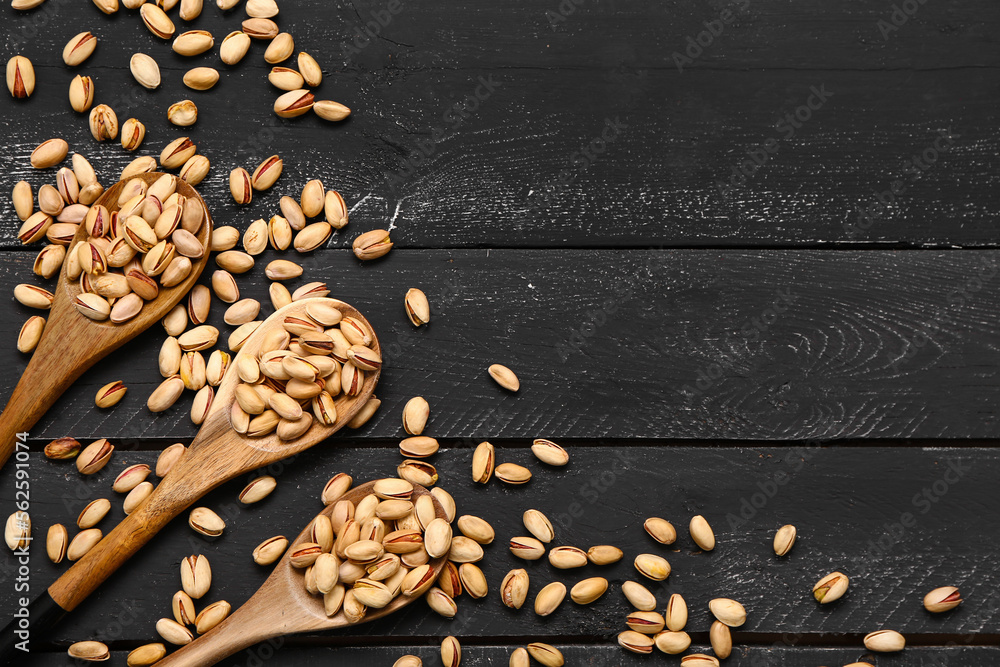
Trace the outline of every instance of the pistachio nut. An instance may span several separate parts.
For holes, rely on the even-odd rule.
[[[178,590],[172,597],[171,602],[172,612],[175,620],[180,624],[185,626],[193,624],[196,616],[194,603],[191,597],[182,590]]]
[[[324,211],[328,223],[335,229],[341,229],[347,225],[349,213],[345,202],[340,193],[334,190],[328,190],[325,195]]]
[[[189,137],[180,137],[171,142],[161,151],[160,158],[160,164],[167,169],[178,169],[182,166],[197,153],[197,146],[191,141]]]
[[[24,56],[16,55],[8,60],[6,68],[6,81],[8,89],[12,97],[20,99],[30,97],[34,91],[35,85],[35,73],[31,61]]]
[[[103,141],[107,139],[115,139],[118,134],[118,121],[114,111],[108,106],[104,104],[99,104],[91,109],[89,119],[90,130],[95,140],[99,141]]]
[[[345,473],[336,473],[325,485],[320,498],[325,506],[333,503],[343,496],[351,487],[353,483],[352,477]]]
[[[71,644],[67,651],[69,656],[76,659],[90,662],[107,661],[110,657],[110,651],[107,645],[101,642],[95,641],[82,641]]]
[[[295,45],[292,35],[286,32],[281,32],[272,39],[265,51],[264,58],[267,63],[272,64],[276,64],[287,60],[294,52]]]
[[[646,587],[639,583],[634,581],[627,581],[622,584],[622,591],[627,600],[637,609],[641,611],[651,611],[655,609],[657,605],[656,598]]]
[[[81,113],[88,111],[92,106],[94,98],[94,84],[93,79],[89,76],[77,75],[71,81],[69,87],[69,98],[70,104],[74,111]]]
[[[647,533],[659,543],[668,545],[673,544],[676,539],[676,530],[670,522],[661,518],[651,517],[644,522],[644,527]]]
[[[185,558],[181,561],[180,568],[182,587],[184,591],[194,599],[199,599],[207,593],[211,585],[212,573],[208,559],[202,555],[193,555]]]
[[[213,386],[206,385],[197,391],[195,396],[192,402],[191,415],[192,422],[197,425],[201,425],[207,417],[215,396],[215,392]]]
[[[97,43],[97,38],[88,31],[79,33],[69,40],[63,50],[62,56],[65,64],[72,67],[82,64],[95,50]]]
[[[156,623],[155,627],[157,632],[166,642],[176,645],[185,645],[190,643],[194,638],[192,632],[186,627],[169,618],[161,618]],[[147,2],[143,7],[150,6]]]
[[[216,262],[220,268],[236,274],[242,274],[252,269],[255,263],[252,255],[238,250],[227,250],[216,255]]]
[[[304,89],[299,89],[284,93],[276,99],[273,108],[276,115],[283,118],[293,118],[304,114],[312,109],[314,102],[314,97],[312,93]]]
[[[496,477],[502,482],[513,485],[518,485],[527,483],[531,478],[531,473],[528,468],[512,463],[504,463],[496,466],[495,471]]]
[[[458,570],[461,583],[467,593],[474,599],[480,599],[485,597],[488,593],[488,584],[484,573],[479,567],[472,563],[464,563],[459,565]]]
[[[661,651],[667,654],[674,655],[682,653],[690,647],[691,642],[691,638],[686,632],[678,631],[666,631],[657,634],[654,638],[656,647]]]
[[[608,581],[602,577],[592,577],[580,581],[571,588],[570,592],[570,596],[573,601],[578,604],[589,604],[597,600],[607,591],[608,585]]]
[[[278,6],[274,0],[248,0],[245,7],[248,16],[255,18],[272,18],[279,13]]]
[[[306,84],[310,87],[318,87],[322,81],[323,73],[321,68],[313,56],[305,52],[300,51],[297,58],[298,68],[302,75]]]
[[[252,189],[259,191],[265,191],[272,187],[283,171],[283,160],[277,155],[272,155],[261,162],[255,169],[251,178]]]
[[[533,659],[545,667],[561,667],[566,663],[562,653],[552,645],[540,642],[533,642],[527,645],[527,651]]]
[[[291,226],[285,218],[281,216],[275,215],[270,218],[267,224],[267,238],[272,247],[277,250],[285,250],[291,246],[293,237]]]
[[[155,413],[162,412],[168,409],[179,399],[185,388],[184,382],[180,375],[174,375],[164,380],[150,395],[147,400],[147,407],[150,411]]]
[[[143,173],[149,173],[156,170],[157,166],[156,159],[151,156],[140,156],[131,161],[122,171],[120,177],[121,180],[126,180]]]
[[[224,38],[220,47],[220,57],[223,62],[228,65],[235,65],[245,56],[249,49],[251,42],[250,37],[245,33],[241,31],[232,31]]]
[[[69,561],[74,562],[86,555],[102,538],[103,536],[102,530],[95,528],[80,531],[70,542],[67,548],[66,556]]]
[[[128,118],[122,126],[121,131],[121,143],[123,148],[130,151],[135,150],[140,146],[145,136],[146,130],[145,126],[141,122],[134,118]]]
[[[161,643],[151,643],[139,647],[130,652],[127,657],[127,667],[147,667],[154,664],[166,656],[167,652],[165,646]]]
[[[127,494],[123,502],[123,509],[126,515],[130,514],[149,497],[153,491],[153,487],[152,483],[148,481],[144,481],[139,484]]]
[[[662,631],[665,624],[663,616],[656,612],[652,611],[636,611],[629,614],[626,618],[626,624],[631,630],[649,635],[654,635]]]
[[[458,518],[457,526],[462,534],[478,543],[483,545],[492,543],[495,537],[495,532],[492,526],[485,520],[476,516],[468,515],[464,515]]]
[[[685,627],[688,620],[688,609],[685,601],[682,595],[674,593],[669,598],[665,616],[666,627],[671,631],[681,631]]]
[[[923,604],[926,610],[933,613],[941,613],[955,608],[962,603],[961,595],[959,589],[953,586],[946,586],[937,588],[928,593],[923,599]]]
[[[209,325],[200,325],[181,334],[178,338],[178,342],[182,350],[187,351],[199,351],[207,349],[215,345],[218,338],[218,329]]]
[[[17,348],[19,352],[26,353],[30,353],[34,350],[41,338],[46,322],[45,318],[38,316],[33,316],[28,318],[22,326],[19,332],[17,340]]]
[[[646,654],[651,653],[654,644],[654,640],[648,636],[631,630],[620,632],[617,639],[620,646],[633,653]]]
[[[780,527],[775,535],[773,542],[774,553],[779,557],[787,555],[795,543],[797,535],[796,527],[790,524]]]
[[[445,517],[449,522],[454,521],[456,514],[456,504],[453,497],[445,489],[438,487],[434,487],[431,491],[432,496],[438,501],[445,511]]]
[[[251,18],[243,21],[242,26],[243,32],[253,39],[269,40],[273,39],[278,35],[279,31],[276,23],[270,19],[262,18]]]
[[[458,667],[461,662],[461,647],[459,641],[453,636],[448,636],[442,641],[440,650],[441,656],[441,660],[443,667]]]
[[[275,536],[264,541],[253,550],[253,560],[260,565],[270,565],[277,561],[287,549],[289,542],[284,536]]]
[[[26,181],[22,180],[16,183],[12,192],[12,201],[17,215],[20,220],[24,221],[33,213],[34,201],[32,189],[30,185]]]
[[[519,381],[516,375],[508,368],[499,364],[493,364],[488,369],[489,375],[502,387],[510,391],[515,392],[519,391]]]
[[[187,127],[196,123],[198,116],[198,109],[193,101],[185,99],[173,104],[168,107],[167,116],[168,121],[173,124],[180,127]]]
[[[437,439],[427,436],[415,436],[401,440],[399,447],[400,453],[404,456],[410,458],[426,458],[438,451],[439,445]]]
[[[203,609],[194,619],[196,630],[199,634],[204,634],[216,626],[228,617],[231,610],[231,605],[223,599],[210,604]]]
[[[296,234],[293,243],[293,247],[300,253],[310,252],[324,245],[332,233],[332,227],[326,222],[316,222],[306,226]]]
[[[902,651],[905,647],[906,642],[904,636],[898,632],[893,630],[879,630],[866,635],[863,642],[866,648],[872,651],[879,652],[893,652]]]
[[[144,24],[153,35],[161,39],[170,39],[175,34],[175,27],[172,21],[161,7],[155,4],[146,2],[140,6],[140,16]]]
[[[207,157],[200,155],[194,155],[187,160],[182,166],[178,175],[180,179],[193,186],[198,185],[208,174],[210,170],[210,162]],[[211,69],[209,68],[197,68],[200,69]]]
[[[541,542],[548,543],[554,539],[554,529],[551,523],[548,519],[540,510],[530,509],[524,512],[522,518],[525,526],[531,534]]]
[[[159,477],[164,477],[177,462],[182,458],[186,451],[186,447],[181,443],[175,443],[162,451],[158,457],[155,467],[155,474]]]
[[[276,487],[276,479],[268,475],[263,475],[256,478],[246,485],[239,495],[239,499],[241,503],[246,505],[255,503],[261,501],[273,492]]]
[[[68,460],[77,457],[81,450],[81,445],[76,439],[68,437],[64,437],[53,440],[44,447],[44,454],[47,458],[55,460]]]
[[[439,477],[435,466],[427,462],[418,460],[406,459],[397,467],[397,472],[400,477],[416,485],[420,485],[426,487],[431,487],[437,482]],[[330,401],[330,407],[334,408],[332,401],[327,393],[323,392],[320,397],[325,395]],[[322,421],[329,424],[325,419],[319,419]],[[312,400],[317,401],[318,397]],[[319,412],[316,417],[319,418]]]
[[[376,229],[362,234],[355,239],[352,246],[355,256],[361,260],[369,260],[379,258],[385,255],[392,249],[393,245],[388,231]]]
[[[526,599],[529,587],[529,576],[526,570],[522,569],[513,569],[504,578],[502,582],[500,591],[503,604],[508,607],[514,609],[520,609],[523,605]]]
[[[655,554],[639,554],[634,561],[634,566],[639,573],[648,578],[655,581],[663,581],[668,577],[671,571],[671,568],[667,560]]]
[[[508,664],[508,667],[530,667],[530,658],[526,649],[522,647],[518,647],[513,652],[510,657]]]
[[[544,587],[536,596],[534,604],[534,610],[537,615],[542,616],[547,616],[553,613],[559,606],[565,598],[567,591],[566,586],[560,582],[552,582]]]
[[[61,524],[53,524],[48,530],[46,540],[46,551],[49,558],[54,564],[58,564],[62,562],[66,556],[68,541],[68,533],[65,527]]]
[[[710,551],[715,548],[716,542],[714,533],[708,521],[701,515],[696,515],[690,520],[689,527],[689,531],[693,540],[699,548],[705,551]]]
[[[472,464],[472,478],[474,482],[483,484],[487,483],[494,473],[495,461],[495,449],[493,445],[486,440],[478,445],[473,455]]]
[[[588,561],[587,554],[578,548],[570,546],[561,546],[553,548],[549,552],[549,561],[556,569],[571,569],[585,566]]]
[[[720,598],[710,600],[709,608],[713,615],[720,621],[730,627],[738,627],[744,624],[746,620],[746,612],[744,607],[738,602],[732,599]]]
[[[8,517],[5,526],[5,541],[8,547],[13,551],[26,548],[29,544],[31,540],[31,522],[29,514],[23,511],[16,511]]]
[[[260,303],[254,299],[247,298],[236,302],[225,311],[224,320],[228,325],[241,325],[254,320],[260,311]]]
[[[77,526],[82,529],[87,529],[96,526],[107,514],[111,508],[111,504],[109,500],[102,498],[89,502],[80,513],[77,520]]]
[[[720,664],[718,658],[705,654],[690,654],[681,658],[681,667],[719,667]]]
[[[183,56],[195,56],[210,50],[214,45],[214,39],[210,32],[203,30],[189,30],[178,35],[174,40],[172,44],[173,51]]]
[[[432,558],[438,558],[449,553],[452,546],[452,529],[450,524],[445,520],[441,518],[436,518],[426,527],[424,537],[424,547],[428,554]]]
[[[313,111],[322,119],[335,122],[340,121],[351,115],[351,108],[332,100],[320,100],[314,102]]]
[[[101,438],[95,441],[82,450],[76,458],[76,466],[80,473],[86,475],[91,475],[101,470],[109,462],[114,450],[114,446],[106,439]]]
[[[721,660],[728,658],[731,654],[732,650],[732,639],[731,632],[728,626],[720,621],[714,621],[710,629],[710,642],[716,657]]]
[[[849,585],[849,580],[847,576],[840,572],[833,572],[819,580],[813,587],[813,597],[821,604],[826,604],[838,600],[847,592]]]
[[[18,233],[19,240],[24,244],[34,243],[44,237],[53,223],[53,218],[41,211],[37,211],[29,216],[20,227]]]
[[[279,200],[279,204],[282,216],[286,219],[293,230],[302,230],[306,225],[305,215],[298,201],[292,197],[288,196],[284,196]]]
[[[426,295],[420,290],[415,288],[411,288],[407,292],[404,299],[405,310],[408,318],[414,326],[420,326],[427,323],[430,317],[429,306]]]
[[[304,84],[304,80],[301,74],[297,71],[288,67],[276,66],[271,69],[268,75],[268,81],[277,88],[284,91],[290,91],[302,89]]]
[[[425,595],[424,598],[430,608],[440,615],[446,618],[453,618],[458,613],[458,607],[453,598],[438,587],[431,587]]]
[[[224,520],[216,513],[210,509],[205,507],[197,507],[189,513],[188,523],[191,528],[200,534],[213,537],[221,535],[224,530],[226,525]]]
[[[55,166],[60,163],[66,158],[68,151],[68,144],[64,139],[58,138],[53,138],[45,141],[38,145],[32,152],[30,158],[30,162],[33,168],[38,169],[43,169]]]
[[[145,480],[151,472],[150,468],[147,464],[141,463],[132,465],[126,468],[118,475],[113,483],[113,490],[118,493],[126,493],[132,490],[140,483]]]

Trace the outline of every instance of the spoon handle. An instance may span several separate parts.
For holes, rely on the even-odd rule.
[[[292,617],[298,617],[294,605],[285,606],[272,595],[260,595],[267,587],[266,583],[263,588],[216,627],[156,663],[156,667],[208,667],[244,649],[266,640],[271,640],[270,647],[261,650],[271,654],[285,643],[282,635],[306,629],[293,627],[295,623]]]
[[[26,432],[35,425],[66,389],[109,350],[98,344],[92,331],[87,334],[81,330],[86,326],[86,322],[75,322],[73,317],[67,318],[64,309],[70,306],[62,289],[58,289],[53,307],[50,311],[44,333],[0,417],[0,468],[17,448],[18,434]]]

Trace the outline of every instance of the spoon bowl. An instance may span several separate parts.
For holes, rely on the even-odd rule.
[[[296,545],[310,541],[311,522],[290,545],[266,581],[250,599],[216,627],[158,662],[156,667],[205,667],[212,665],[237,652],[265,640],[289,634],[344,628],[369,622],[400,610],[423,595],[408,597],[401,594],[383,609],[370,610],[360,621],[352,622],[345,617],[343,610],[331,617],[326,615],[322,597],[309,594],[304,585],[304,570],[294,568],[291,564],[290,555]],[[372,491],[375,481],[354,488],[339,499],[351,500],[355,505]],[[447,555],[429,561],[436,581],[447,559]],[[412,500],[430,493],[425,487],[414,485]],[[435,497],[434,505],[437,518],[446,518],[444,509]],[[319,515],[330,516],[334,506],[332,502]]]
[[[192,261],[192,270],[186,279],[173,287],[160,287],[157,297],[146,303],[135,317],[121,324],[92,320],[79,313],[72,302],[82,292],[78,281],[67,276],[67,262],[63,263],[43,334],[27,366],[0,416],[0,468],[7,461],[14,449],[17,433],[26,432],[42,417],[68,387],[98,361],[160,320],[183,298],[198,279],[207,263],[213,222],[204,201],[193,187],[178,178],[176,191],[186,197],[198,200],[204,212],[204,219],[196,236],[206,250],[201,257]],[[121,181],[104,192],[94,205],[104,205],[110,213],[119,210],[118,198],[127,181]],[[86,227],[82,222],[68,247],[71,253],[87,236]],[[164,173],[147,173],[136,177],[151,185]]]

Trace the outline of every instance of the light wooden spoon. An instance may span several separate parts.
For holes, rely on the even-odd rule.
[[[214,401],[200,430],[183,456],[160,482],[151,495],[31,604],[31,636],[41,638],[67,612],[72,611],[104,581],[172,519],[208,492],[233,478],[306,450],[331,436],[350,421],[372,395],[381,371],[366,372],[363,386],[359,394],[353,397],[338,396],[336,400],[337,420],[331,427],[314,420],[309,430],[297,439],[282,441],[274,434],[254,438],[237,433],[230,425],[230,407],[235,399],[235,389],[240,382],[235,358],[217,389]],[[343,314],[361,320],[373,334],[373,342],[369,347],[381,354],[379,341],[367,320],[353,307],[339,300],[314,298],[294,302],[278,310],[263,322],[244,344],[238,354],[256,355],[267,332],[282,328],[282,321],[286,315],[304,313],[307,304],[324,301],[336,306]],[[0,638],[0,665],[13,635],[10,625]]]
[[[208,249],[213,223],[210,213],[197,191],[185,182],[177,179],[177,192],[200,202],[205,212],[205,219],[197,236],[206,250],[202,257],[192,261],[192,271],[184,281],[173,287],[159,289],[158,297],[146,303],[137,316],[122,324],[88,319],[76,310],[73,301],[81,291],[78,280],[68,280],[66,272],[68,262],[64,262],[54,293],[54,300],[48,313],[43,335],[0,417],[0,468],[7,460],[15,448],[16,434],[29,431],[71,384],[98,361],[160,320],[184,297],[197,280],[208,261]],[[95,204],[102,204],[111,212],[119,210],[118,197],[127,182],[121,181],[105,191]],[[88,235],[82,222],[69,246],[70,251]],[[165,174],[147,173],[136,177],[151,184]]]
[[[290,562],[290,554],[295,545],[309,541],[312,521],[294,541],[267,580],[250,599],[220,624],[194,641],[156,663],[157,667],[206,667],[257,643],[283,635],[349,627],[380,618],[399,610],[423,596],[406,597],[401,594],[383,609],[369,610],[360,622],[353,623],[347,620],[342,610],[332,617],[326,615],[322,598],[308,594],[304,584],[304,570],[293,568]],[[357,503],[371,492],[374,481],[352,489],[341,498]],[[443,556],[429,562],[436,581],[448,556]],[[413,500],[431,493],[423,487],[414,485]],[[437,518],[445,518],[444,510],[435,497],[434,504]],[[331,503],[319,514],[329,516],[335,506]]]

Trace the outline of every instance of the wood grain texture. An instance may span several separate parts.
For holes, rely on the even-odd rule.
[[[432,459],[462,513],[479,515],[493,523],[498,536],[482,563],[491,591],[482,601],[459,597],[460,614],[452,621],[437,616],[421,603],[355,631],[316,635],[316,642],[399,641],[400,637],[438,638],[446,634],[468,637],[591,637],[607,642],[621,629],[628,607],[619,589],[622,581],[639,578],[631,562],[642,551],[667,557],[674,571],[664,584],[647,582],[662,606],[673,592],[684,594],[691,613],[689,629],[702,638],[709,628],[708,600],[721,596],[735,597],[748,607],[748,621],[737,633],[769,646],[790,632],[798,645],[857,645],[864,633],[883,627],[905,632],[913,644],[994,643],[1000,613],[993,594],[1000,581],[994,552],[981,549],[1000,528],[998,515],[991,510],[1000,457],[993,448],[777,447],[572,447],[570,464],[561,470],[541,466],[525,448],[498,448],[498,460],[527,464],[536,476],[526,487],[477,486],[470,481],[471,447],[446,448]],[[236,496],[250,476],[223,485],[200,501],[228,521],[224,535],[213,542],[194,533],[181,517],[170,524],[49,637],[59,645],[89,637],[125,643],[153,641],[155,620],[169,614],[170,598],[179,587],[178,561],[189,554],[203,553],[212,563],[213,585],[198,607],[221,598],[236,606],[247,600],[269,574],[250,559],[254,546],[272,535],[296,535],[320,508],[319,494],[328,477],[341,470],[361,481],[392,474],[402,457],[389,449],[337,447],[333,441],[266,470],[278,479],[277,491],[258,505],[240,506]],[[117,452],[110,466],[85,480],[74,471],[33,454],[29,463],[33,487],[31,511],[37,536],[56,520],[70,525],[89,499],[112,496],[110,482],[127,464],[154,462],[154,452]],[[545,560],[528,563],[511,557],[504,542],[525,532],[519,516],[526,508],[539,508],[553,520],[557,536],[552,545],[618,544],[627,557],[615,566],[557,571]],[[613,586],[601,600],[585,608],[567,601],[551,616],[540,620],[529,608],[541,585],[557,579],[569,585],[587,576],[606,576]],[[528,604],[518,613],[501,606],[497,589],[505,572],[526,566],[532,581]],[[845,599],[821,608],[809,595],[815,580],[839,568],[854,580]],[[931,616],[920,607],[923,594],[940,585],[959,585],[966,603],[952,613]],[[719,545],[712,553],[698,553],[686,532],[687,520],[700,512],[713,524]],[[642,530],[642,521],[653,514],[675,523],[680,537],[673,547],[658,545]],[[798,526],[799,540],[788,558],[777,559],[770,548],[774,529],[787,522]],[[50,564],[40,547],[31,555],[31,587],[44,587],[65,567]],[[9,554],[0,561],[7,584],[0,587],[0,608],[12,609],[14,562]],[[103,527],[121,519],[120,498],[112,498],[113,508]],[[0,482],[10,489],[14,470],[3,470]]]
[[[1000,353],[993,341],[1000,295],[993,251],[944,252],[704,251],[393,251],[385,260],[361,264],[346,250],[329,250],[301,258],[306,272],[291,288],[312,280],[326,280],[334,296],[357,306],[370,319],[384,346],[385,370],[379,396],[384,402],[374,421],[355,434],[367,439],[402,437],[400,414],[406,399],[425,395],[433,410],[427,434],[447,438],[677,438],[681,439],[994,438],[998,436],[996,379],[1000,373]],[[78,381],[30,435],[38,442],[58,437],[173,440],[193,437],[187,396],[168,412],[151,415],[144,400],[160,380],[155,357],[165,334],[157,327]],[[13,315],[0,321],[0,361],[11,371],[0,378],[0,395],[4,395],[26,362],[12,344],[28,309],[12,304]],[[423,288],[431,302],[431,325],[415,329],[405,317],[402,297],[411,286]],[[122,402],[109,412],[93,408],[93,394],[105,383],[121,378],[130,389]],[[264,264],[275,255],[269,252],[239,282],[244,296],[268,300]],[[509,365],[520,377],[522,390],[513,396],[497,386],[485,372],[496,361]],[[26,271],[31,258],[17,254],[0,268],[0,292],[7,293]],[[221,341],[233,330],[222,322],[223,304],[216,300],[209,322],[222,330]]]
[[[155,299],[144,303],[138,314],[127,322],[116,324],[110,320],[94,321],[81,314],[73,303],[82,291],[78,281],[69,279],[66,261],[59,273],[51,308],[44,314],[46,321],[43,335],[0,417],[0,467],[4,464],[14,451],[17,434],[29,431],[67,388],[93,365],[128,341],[155,325],[181,301],[197,281],[208,262],[212,219],[198,193],[186,183],[179,181],[175,191],[187,198],[196,198],[203,213],[203,221],[197,232],[197,238],[205,249],[204,256],[192,260],[190,274],[177,285],[167,288],[157,287],[158,293]],[[114,213],[119,212],[118,198],[126,183],[113,183],[95,203]],[[69,246],[68,252],[75,252],[78,244],[89,238],[85,225],[81,225]],[[159,172],[144,174],[140,177],[147,185],[151,185],[164,175]]]
[[[156,155],[170,139],[189,134],[214,166],[202,187],[220,224],[273,215],[280,194],[297,194],[307,179],[319,177],[346,197],[354,223],[331,243],[342,247],[359,231],[392,224],[399,247],[802,246],[845,244],[997,247],[993,222],[1000,210],[996,186],[998,91],[982,84],[983,68],[995,66],[996,56],[980,43],[999,10],[978,1],[959,8],[926,6],[889,41],[882,40],[873,24],[892,9],[855,2],[834,8],[774,2],[753,3],[753,29],[724,35],[683,75],[672,66],[669,54],[719,9],[678,3],[630,8],[598,4],[582,7],[555,33],[541,25],[546,5],[518,2],[464,9],[407,7],[369,47],[343,61],[336,56],[360,19],[370,16],[364,4],[322,9],[329,22],[312,20],[313,3],[283,9],[281,25],[292,30],[300,47],[319,55],[327,76],[316,94],[348,104],[356,113],[345,123],[330,124],[312,115],[281,121],[270,110],[275,91],[267,82],[259,44],[238,67],[221,66],[224,79],[210,92],[192,92],[179,81],[187,67],[220,64],[214,54],[184,59],[145,32],[132,14],[87,19],[101,46],[78,71],[95,76],[98,101],[111,104],[121,120],[136,115],[149,127],[142,153]],[[21,177],[37,187],[51,177],[30,169],[27,159],[44,127],[90,157],[108,183],[133,156],[111,142],[96,144],[89,135],[85,117],[69,110],[65,92],[74,72],[50,61],[79,26],[63,25],[25,42],[23,51],[37,63],[39,90],[26,104],[0,98],[0,108],[11,133],[1,160],[4,193]],[[285,173],[273,190],[245,209],[237,209],[227,192],[227,175],[234,166],[252,167],[274,152],[285,157]],[[165,82],[157,91],[142,90],[127,72],[128,57],[138,49],[160,60]],[[198,124],[176,129],[166,121],[166,106],[186,97],[200,105]],[[209,28],[220,42],[243,12],[223,17],[211,6],[193,27]],[[783,119],[809,102],[815,88],[827,91],[799,127]],[[610,120],[619,126],[599,154],[580,150],[601,137]],[[877,200],[898,179],[904,191],[886,206]],[[751,176],[730,191],[720,190],[740,167]],[[11,224],[0,235],[4,247],[18,245]],[[3,196],[0,216],[12,217],[10,201]],[[871,219],[860,218],[856,207],[871,208]],[[955,138],[934,150],[944,131]],[[935,159],[912,164],[927,149]],[[16,16],[2,28],[17,34]],[[642,54],[653,47],[657,62]]]
[[[424,666],[436,667],[440,662],[437,646],[427,644],[390,646],[305,647],[289,644],[274,647],[267,644],[258,645],[221,663],[219,667],[242,667],[259,664],[279,664],[285,667],[310,667],[319,661],[323,664],[342,664],[389,667],[402,655],[411,654],[422,658]],[[814,667],[818,665],[839,665],[860,659],[875,659],[874,655],[861,649],[778,646],[768,647],[737,648],[724,664],[728,667],[757,667],[761,665],[781,665],[785,667]],[[559,638],[552,641],[563,654],[568,665],[588,667],[637,667],[652,664],[679,664],[678,658],[659,654],[653,657],[631,654],[610,643],[575,645],[564,645]],[[1000,658],[1000,650],[988,647],[960,647],[947,648],[909,648],[900,656],[876,656],[883,662],[904,662],[909,667],[939,667],[943,665],[963,665],[967,667],[992,667]],[[497,667],[506,664],[516,645],[475,645],[463,644],[462,665],[466,667]],[[33,667],[62,667],[68,661],[64,653],[51,652],[32,656],[21,663]],[[127,653],[123,651],[112,653],[110,665],[124,665]],[[702,652],[711,653],[707,644],[692,647]]]

